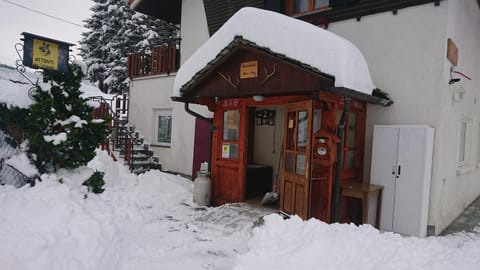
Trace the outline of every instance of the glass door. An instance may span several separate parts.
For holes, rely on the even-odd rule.
[[[313,110],[313,101],[304,101],[290,104],[287,105],[285,112],[284,139],[283,146],[283,160],[281,190],[281,200],[280,205],[282,210],[289,214],[295,214],[305,219],[308,217],[309,174],[309,170],[311,155],[311,142]]]

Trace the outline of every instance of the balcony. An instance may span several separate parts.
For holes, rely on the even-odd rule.
[[[178,70],[180,61],[179,62],[180,51],[179,53],[178,43],[170,43],[172,44],[158,46],[144,50],[140,52],[128,55],[127,68],[127,73],[128,77],[133,78],[155,75],[160,75],[164,74],[167,75]]]

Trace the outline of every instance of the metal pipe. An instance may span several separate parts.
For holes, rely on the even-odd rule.
[[[344,157],[345,133],[346,115],[350,110],[350,103],[351,97],[344,97],[344,110],[343,110],[339,125],[337,129],[337,135],[340,139],[340,141],[337,145],[337,161],[335,167],[335,176],[333,186],[332,211],[332,222],[339,222],[340,216],[340,196],[341,191],[340,189],[341,185],[341,181],[340,177],[341,171],[344,165]]]

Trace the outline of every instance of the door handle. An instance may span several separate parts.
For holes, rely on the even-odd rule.
[[[400,178],[399,177],[401,174],[401,165],[398,165],[398,169],[397,173],[398,171],[396,178]]]

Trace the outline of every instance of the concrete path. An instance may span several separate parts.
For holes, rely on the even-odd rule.
[[[440,235],[446,235],[462,231],[467,232],[474,232],[476,227],[478,232],[480,232],[480,196],[452,222]]]

